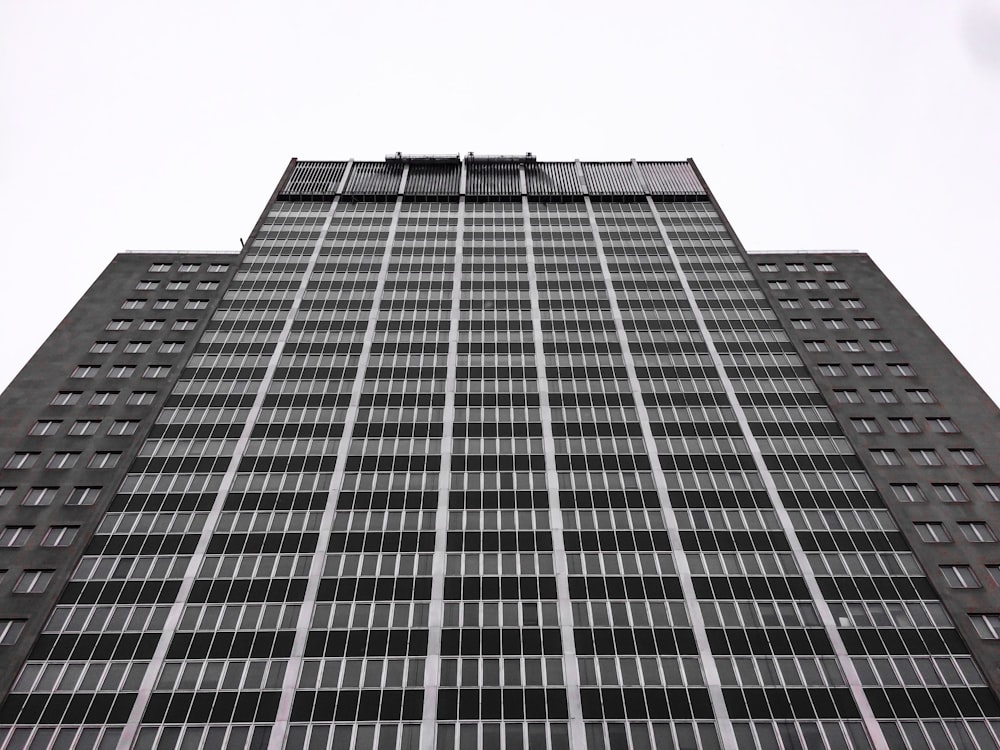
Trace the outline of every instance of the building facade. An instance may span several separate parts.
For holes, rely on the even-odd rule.
[[[381,162],[291,162],[240,255],[119,255],[0,399],[0,695],[0,748],[313,748],[409,750],[844,748],[995,748],[1000,746],[1000,462],[998,409],[864,254],[746,254],[692,162],[540,162],[531,157],[396,156]]]

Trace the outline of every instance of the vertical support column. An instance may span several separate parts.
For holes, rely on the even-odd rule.
[[[525,170],[523,164],[519,169],[519,176],[527,261],[533,337],[534,342],[540,410],[542,424],[553,560],[557,592],[569,721],[570,748],[586,748],[580,685],[579,666],[575,649],[572,610],[568,581],[568,565],[564,542],[562,513],[559,500],[559,490],[545,360],[543,331],[541,323],[540,300],[538,289]]]
[[[727,750],[738,750],[735,735],[725,702],[718,670],[708,639],[706,626],[693,584],[687,559],[682,546],[678,521],[670,500],[666,482],[659,460],[654,438],[623,321],[592,202],[589,195],[583,195],[603,277],[609,297],[613,322],[619,339],[645,445],[661,505],[661,511],[670,543],[672,560],[678,576],[694,635],[700,661],[709,693],[722,745]],[[581,163],[576,161],[577,170],[582,184],[584,178]]]
[[[836,657],[857,705],[872,744],[876,750],[888,750],[888,744],[865,693],[862,682],[837,628],[832,612],[821,591],[814,571],[797,535],[791,518],[781,499],[775,482],[767,466],[760,446],[751,430],[747,416],[740,403],[689,282],[667,233],[654,201],[646,188],[646,201],[676,272],[712,361],[717,370],[729,403],[732,408],[783,531],[788,540],[790,550],[796,561],[823,626],[831,642]],[[633,166],[640,182],[645,183],[634,159]]]
[[[462,272],[464,236],[466,166],[463,161],[461,168],[460,190],[449,331],[443,431],[441,441],[441,459],[439,480],[438,503],[435,518],[435,543],[432,564],[432,585],[428,624],[429,629],[424,678],[424,699],[420,743],[421,750],[434,750],[435,744],[444,611],[444,589],[446,572],[452,445],[454,431]]]
[[[246,422],[242,430],[212,506],[207,516],[194,551],[187,566],[176,597],[167,616],[152,658],[144,673],[135,703],[118,742],[118,750],[127,750],[133,746],[144,714],[176,630],[179,624],[195,581],[205,559],[211,538],[214,533],[239,467],[263,407],[264,402],[314,269],[340,200],[340,196],[353,165],[353,159],[347,164],[335,197],[328,211],[312,252],[257,391]]]
[[[306,590],[299,612],[291,653],[286,670],[277,714],[268,745],[269,750],[280,750],[285,746],[291,712],[309,632],[315,612],[319,586],[323,573],[340,492],[355,424],[357,420],[367,367],[377,326],[379,310],[383,295],[403,200],[402,192],[408,173],[408,166],[404,166],[400,191],[396,199],[370,312],[342,435],[339,442],[336,462],[329,493],[318,531],[317,545],[311,560]]]

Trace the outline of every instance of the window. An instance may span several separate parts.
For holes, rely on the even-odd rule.
[[[829,377],[841,377],[845,375],[844,369],[838,364],[834,364],[820,364],[818,367],[820,374]]]
[[[853,404],[862,403],[862,399],[858,391],[846,389],[844,390],[835,390],[834,393],[837,402]]]
[[[874,389],[869,391],[875,403],[888,404],[895,404],[900,402],[894,391],[887,389]]]
[[[958,565],[946,565],[940,567],[942,576],[948,585],[953,588],[979,588],[981,585],[970,566]]]
[[[878,330],[882,328],[876,319],[870,318],[858,318],[854,320],[858,328],[865,330]]]
[[[797,283],[798,288],[804,290],[814,290],[819,289],[819,283],[814,280],[804,279],[802,280],[798,280]]]
[[[996,535],[988,524],[983,522],[960,522],[958,525],[966,539],[971,542],[982,543],[998,541]]]
[[[177,304],[177,300],[173,299],[164,299],[155,301],[153,305],[153,309],[160,310],[165,310],[174,309]]]
[[[80,452],[54,452],[45,467],[52,469],[68,469],[75,466],[80,456]]]
[[[845,290],[850,288],[849,283],[845,280],[841,280],[827,280],[827,286],[832,289],[841,290]]]
[[[170,264],[160,263],[153,263],[148,270],[151,272],[158,273],[162,273],[170,271],[171,266]]]
[[[940,483],[932,485],[936,497],[939,501],[949,503],[961,503],[968,502],[968,498],[961,485],[952,483]]]
[[[108,433],[109,435],[118,436],[123,436],[132,435],[136,433],[139,422],[132,420],[115,420],[109,428]]]
[[[172,330],[179,331],[185,331],[194,330],[197,324],[197,320],[176,320],[172,326]]]
[[[92,395],[89,401],[90,405],[99,406],[105,406],[113,404],[117,399],[119,392],[98,391]]]
[[[135,370],[135,366],[128,366],[118,365],[110,368],[108,375],[109,378],[114,378],[118,379],[131,377]]]
[[[142,299],[127,299],[122,305],[122,309],[140,309],[145,306],[146,300]]]
[[[897,452],[892,449],[872,449],[870,452],[873,462],[877,465],[884,466],[898,466],[903,464]]]
[[[842,307],[846,309],[861,309],[865,307],[863,303],[860,299],[852,298],[842,298],[839,300]]]
[[[812,308],[817,309],[829,309],[833,307],[832,302],[827,299],[810,299],[809,302]]]
[[[142,320],[139,326],[139,330],[150,331],[162,330],[164,324],[164,320],[152,319]]]
[[[881,373],[878,367],[872,363],[859,363],[853,365],[853,369],[856,375],[860,377],[878,377]]]
[[[0,619],[0,646],[13,645],[18,639],[23,629],[25,620],[4,619]]]
[[[92,420],[77,420],[71,426],[68,434],[76,436],[87,436],[96,434],[100,422]]]
[[[838,347],[841,351],[857,353],[863,351],[862,345],[857,340],[839,340],[837,343]]]
[[[972,449],[953,449],[949,451],[954,462],[959,465],[966,466],[976,466],[983,465],[983,461],[976,451]]]
[[[194,310],[206,309],[208,305],[208,300],[200,299],[191,299],[186,301],[185,305],[185,309],[196,309]]]
[[[895,432],[901,434],[913,434],[921,432],[916,422],[917,421],[911,418],[890,418],[889,420],[890,424]]]
[[[816,327],[814,322],[812,320],[802,319],[792,319],[791,322],[793,329],[800,330],[808,330],[813,329]]]
[[[881,429],[877,420],[873,418],[855,418],[850,420],[857,433],[870,434],[881,433]]]
[[[814,265],[817,271],[825,273],[834,272],[836,271],[836,267],[832,263],[826,262],[822,262],[816,263]]]
[[[942,460],[935,450],[931,449],[914,449],[909,451],[912,458],[917,465],[926,466],[939,466],[943,464]]]
[[[96,341],[91,347],[89,352],[97,354],[110,353],[114,348],[117,342],[108,341]]]
[[[166,289],[171,291],[186,290],[189,285],[188,281],[173,280],[175,281],[169,281],[166,286]]]
[[[888,340],[872,340],[870,343],[873,350],[881,352],[894,352],[899,350],[892,341]]]
[[[6,547],[11,548],[22,547],[27,541],[34,529],[34,526],[6,526],[0,533],[0,547]]]
[[[143,378],[164,378],[169,375],[170,367],[167,365],[149,365],[143,373]]]
[[[946,543],[952,541],[943,523],[929,522],[919,522],[914,524],[916,530],[921,540],[928,543]]]
[[[148,291],[156,289],[159,283],[158,281],[152,280],[141,280],[136,284],[136,289],[142,291]]]
[[[847,329],[847,324],[841,319],[824,319],[823,324],[827,329],[836,330]]]
[[[167,341],[160,344],[158,351],[161,353],[166,353],[171,354],[181,352],[185,342],[173,341]]]
[[[178,271],[182,273],[192,273],[197,272],[200,268],[200,264],[182,263],[179,267]]]
[[[106,468],[114,468],[117,464],[121,454],[117,452],[95,452],[88,465],[91,468],[105,469]]]
[[[41,593],[46,590],[55,572],[51,570],[29,569],[24,571],[15,584],[13,588],[14,593],[28,594]]]
[[[55,434],[58,430],[61,424],[61,421],[41,420],[35,423],[29,432],[30,435],[39,436],[47,436]]]
[[[139,354],[144,353],[149,350],[150,342],[140,341],[132,341],[127,344],[124,349],[124,353],[135,354]]]
[[[801,263],[786,263],[786,269],[790,272],[805,272],[806,268],[805,264]]]
[[[79,526],[52,526],[46,532],[41,542],[41,546],[52,547],[64,547],[68,546],[73,542],[77,535],[79,530]]]
[[[916,375],[916,373],[913,367],[907,363],[891,363],[887,365],[890,374],[901,377],[912,377]]]
[[[937,403],[937,399],[931,391],[924,389],[914,389],[912,390],[907,390],[906,392],[909,399],[912,403],[917,403],[928,404]]]
[[[790,288],[790,286],[788,282],[784,280],[772,280],[768,282],[769,288],[773,290],[786,290]]]
[[[800,309],[802,306],[801,301],[794,299],[779,299],[779,306],[784,309]]]
[[[227,271],[229,267],[228,264],[209,264],[207,271],[209,273],[223,273]]]
[[[157,393],[153,392],[137,391],[130,394],[127,399],[127,405],[143,406],[152,404]]]
[[[127,320],[117,319],[110,321],[106,327],[106,330],[111,331],[117,331],[126,330],[130,327],[132,320]]]
[[[58,488],[54,487],[32,487],[27,492],[21,504],[25,506],[33,507],[48,506],[53,502],[58,492]]]
[[[804,342],[804,346],[807,351],[816,352],[824,352],[829,351],[829,347],[825,341],[819,340],[809,340]]]
[[[66,506],[84,506],[93,505],[96,501],[100,493],[101,487],[74,487],[66,501]]]
[[[901,502],[922,502],[926,499],[918,484],[903,483],[905,484],[893,484],[891,487],[895,499]]]
[[[986,483],[988,484],[979,484],[975,485],[978,493],[983,500],[994,502],[1000,502],[1000,484]]]
[[[208,291],[212,291],[217,290],[219,286],[219,282],[215,281],[201,281],[196,284],[198,290]]]
[[[71,375],[72,378],[83,379],[94,378],[99,370],[99,367],[94,365],[80,365],[75,368]]]
[[[82,394],[81,392],[58,392],[53,398],[50,405],[65,406],[75,405],[79,400]]]
[[[37,452],[15,452],[7,462],[4,468],[11,469],[27,469],[33,467],[39,455]]]
[[[16,487],[0,487],[0,506],[6,505],[16,491]]]
[[[942,418],[928,418],[927,422],[932,432],[946,434],[955,434],[960,432],[956,424],[949,418],[940,417]]]
[[[772,263],[758,263],[758,270],[762,272],[769,273],[773,273],[779,270],[777,265]]]

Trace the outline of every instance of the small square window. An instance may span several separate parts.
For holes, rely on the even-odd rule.
[[[772,280],[768,282],[769,288],[773,290],[786,290],[790,288],[789,283],[784,280]]]
[[[921,432],[915,419],[908,418],[890,418],[889,420],[890,424],[895,432],[901,434],[915,434]]]
[[[66,506],[86,506],[93,505],[99,496],[101,489],[100,487],[74,487],[66,501]]]
[[[151,272],[158,273],[162,273],[170,271],[171,266],[170,264],[158,263],[153,263],[148,270]]]
[[[877,420],[873,418],[855,418],[850,420],[857,433],[872,434],[881,433],[881,428]]]
[[[160,344],[158,351],[162,353],[172,354],[181,352],[184,346],[184,342],[174,341],[167,341]]]
[[[946,565],[940,567],[943,578],[950,587],[967,589],[972,588],[979,588],[981,585],[970,566],[958,565]]]
[[[207,269],[207,273],[224,273],[228,271],[229,265],[227,264],[210,264]]]
[[[137,430],[139,422],[134,420],[115,420],[109,428],[108,433],[109,435],[118,436],[126,436],[135,434]]]
[[[758,270],[767,273],[771,273],[778,272],[779,269],[777,265],[772,263],[758,263]]]
[[[54,487],[31,487],[25,495],[21,504],[24,506],[35,507],[48,506],[53,502],[58,492],[58,488]]]
[[[27,469],[34,466],[38,458],[39,454],[35,452],[15,452],[5,464],[5,468],[10,469]]]
[[[47,531],[41,542],[41,546],[50,547],[65,547],[70,545],[75,539],[79,531],[79,526],[52,526]]]
[[[153,392],[137,391],[129,394],[127,401],[127,405],[140,406],[144,406],[152,404],[157,393]]]
[[[105,406],[110,405],[116,402],[119,392],[99,391],[92,395],[89,401],[90,405],[99,406]]]
[[[909,400],[913,403],[930,404],[937,403],[937,399],[931,391],[924,389],[908,389],[906,392]]]
[[[829,351],[829,346],[825,341],[819,340],[811,340],[807,341],[804,341],[804,346],[807,351],[816,352],[824,352]]]
[[[907,483],[890,485],[896,500],[902,502],[922,502],[926,499],[919,485]]]
[[[150,342],[144,341],[132,341],[125,345],[124,352],[130,354],[139,354],[147,352],[150,346]]]
[[[865,330],[878,330],[882,328],[876,319],[870,318],[858,318],[854,320],[858,328]]]
[[[814,309],[828,309],[834,307],[831,301],[827,299],[809,299],[810,306]]]
[[[119,379],[131,377],[134,373],[136,367],[130,366],[117,365],[110,368],[108,375],[109,378]]]
[[[841,319],[824,319],[823,323],[825,327],[831,330],[839,330],[847,328],[847,324]]]
[[[217,290],[219,286],[219,282],[215,281],[199,281],[196,286],[198,290],[203,291],[212,291]]]
[[[88,464],[90,468],[104,469],[113,468],[118,464],[121,454],[117,452],[95,452]]]
[[[208,300],[200,299],[191,299],[186,301],[185,305],[185,309],[193,309],[197,310],[206,309],[208,306]]]
[[[839,364],[827,363],[825,364],[819,364],[818,367],[820,374],[829,377],[841,377],[845,375],[844,369]]]
[[[69,435],[78,436],[88,436],[96,434],[100,422],[93,420],[76,420],[71,426],[68,433]]]
[[[916,373],[913,367],[907,363],[889,363],[887,366],[891,374],[900,377],[914,377]]]
[[[1000,502],[1000,484],[990,483],[980,484],[975,485],[980,498],[986,501],[993,502]]]
[[[71,374],[71,378],[82,379],[95,378],[100,368],[94,365],[80,365],[75,368]]]
[[[846,352],[855,353],[863,351],[862,345],[857,340],[839,340],[837,343],[839,350]]]
[[[24,546],[34,529],[34,526],[6,526],[0,533],[0,547],[15,548]]]
[[[179,331],[185,331],[194,330],[197,325],[197,320],[176,320],[172,326],[172,330]]]
[[[921,522],[914,524],[919,537],[923,541],[929,543],[946,543],[952,541],[943,523],[929,522]]]
[[[160,282],[153,280],[141,280],[136,284],[136,289],[142,291],[146,291],[155,290],[158,286]]]
[[[30,569],[24,571],[15,584],[13,588],[13,593],[28,594],[41,593],[46,590],[54,575],[54,571],[50,570],[44,570]]]
[[[890,340],[872,340],[870,343],[873,350],[880,352],[894,352],[899,350],[894,343]]]
[[[90,353],[101,354],[113,352],[116,342],[110,341],[97,341],[90,347]]]
[[[861,309],[865,307],[863,303],[860,299],[852,298],[842,298],[839,300],[842,307],[846,309]]]
[[[46,465],[47,468],[54,469],[66,469],[73,468],[76,464],[80,456],[80,452],[55,452],[50,458]]]
[[[882,375],[879,369],[874,363],[858,363],[853,365],[853,369],[856,375],[860,377],[876,377]]]
[[[872,449],[870,452],[873,462],[877,465],[886,466],[901,466],[902,462],[897,452],[892,449]]]
[[[171,368],[167,365],[149,365],[143,373],[143,378],[164,378],[168,376]]]
[[[998,540],[991,527],[986,522],[960,522],[958,525],[966,539],[971,542],[981,543],[994,542]]]
[[[157,319],[148,319],[142,321],[139,326],[139,330],[150,331],[162,330],[165,321]]]
[[[50,436],[55,434],[58,430],[61,424],[61,421],[46,420],[41,420],[36,422],[30,430],[29,434],[35,436]]]
[[[142,299],[127,299],[122,305],[122,309],[141,309],[145,306],[146,300]]]
[[[800,300],[794,299],[779,299],[779,306],[784,309],[799,309],[803,306]]]
[[[972,449],[953,449],[949,451],[954,462],[959,465],[966,466],[978,466],[983,465],[983,461],[976,451]]]
[[[900,402],[894,391],[887,389],[874,389],[869,391],[875,403],[886,404],[895,404]]]
[[[186,290],[189,285],[188,281],[175,280],[173,281],[169,281],[166,286],[166,289],[172,291]]]
[[[819,284],[817,281],[809,279],[803,279],[797,281],[797,285],[799,289],[806,290],[814,290],[819,289]]]
[[[832,289],[839,290],[846,290],[850,288],[849,283],[845,280],[827,280],[827,286]]]
[[[936,497],[939,501],[949,503],[961,503],[968,502],[969,499],[961,485],[952,483],[940,483],[932,485]]]
[[[840,403],[857,404],[862,403],[862,399],[857,390],[844,389],[846,390],[835,390],[834,393],[836,400]]]
[[[129,320],[116,319],[111,321],[106,325],[106,330],[115,331],[127,330],[133,321]]]
[[[812,320],[804,319],[795,319],[791,320],[792,329],[801,330],[810,330],[816,328],[815,324]]]
[[[6,505],[13,496],[16,490],[16,487],[0,487],[0,506]]]
[[[183,263],[179,266],[178,271],[182,273],[192,273],[197,272],[200,268],[200,264]]]
[[[4,619],[0,619],[0,646],[6,646],[15,644],[23,631],[25,620]]]
[[[787,263],[786,266],[787,271],[795,273],[800,272],[805,272],[806,268],[805,264],[801,263]]]
[[[943,463],[940,457],[934,449],[912,449],[910,452],[911,456],[916,464],[922,466],[941,466]]]
[[[932,432],[944,434],[956,434],[960,432],[957,426],[950,418],[941,417],[939,418],[928,418],[927,422]]]
[[[69,406],[77,404],[82,394],[81,392],[58,392],[53,398],[50,405],[63,406]]]

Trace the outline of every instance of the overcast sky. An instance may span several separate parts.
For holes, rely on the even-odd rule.
[[[868,252],[996,401],[1000,395],[1000,339],[996,332],[1000,243],[1000,0],[733,0],[432,2],[102,2],[0,1],[0,322],[3,344],[0,389],[8,383],[115,254],[128,249],[237,251],[290,159],[380,159],[387,153],[535,153],[540,159],[695,159],[749,250],[858,249]]]

